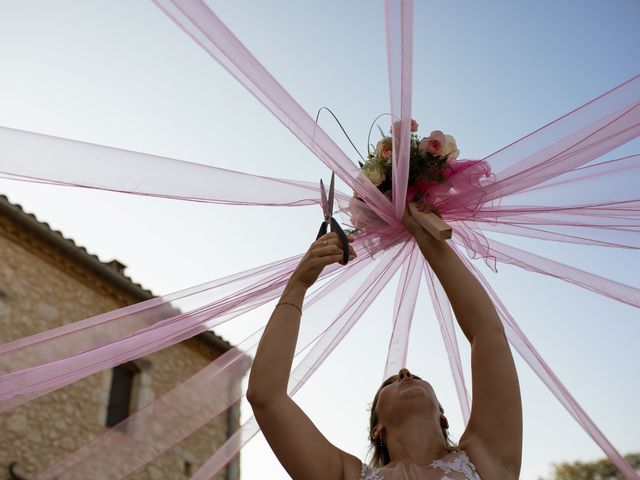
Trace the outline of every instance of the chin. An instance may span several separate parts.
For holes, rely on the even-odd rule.
[[[438,409],[437,401],[427,392],[421,386],[407,386],[401,391],[399,393],[396,404],[398,408],[402,408],[404,410],[411,409],[411,410],[415,409],[421,411],[429,411]]]

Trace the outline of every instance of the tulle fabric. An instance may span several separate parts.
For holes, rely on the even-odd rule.
[[[388,223],[400,229],[400,223],[393,213],[388,201],[365,177],[359,174],[359,168],[317,124],[314,120],[286,91],[208,7],[205,3],[199,0],[154,0],[157,5],[188,35],[233,76],[312,152],[353,190],[359,192],[373,210]]]
[[[458,251],[458,255],[483,285],[493,301],[504,327],[509,342],[518,352],[577,422],[585,431],[601,448],[606,455],[620,470],[628,479],[637,479],[638,475],[622,456],[608,440],[562,383],[549,366],[542,358],[514,320],[489,283],[473,264]]]
[[[82,479],[91,478],[93,472],[100,471],[103,478],[122,478],[139,468],[214,418],[243,397],[246,388],[236,381],[244,375],[264,330],[260,328],[239,345],[226,353],[186,381],[108,431],[91,443],[65,458],[56,465],[36,477],[40,479],[57,478]],[[397,270],[405,257],[399,253],[406,249],[406,243],[387,250],[373,269],[371,258],[365,257],[354,265],[353,272],[344,271],[309,297],[304,310],[307,321],[303,323],[295,356],[301,355],[309,346],[313,345],[292,373],[289,388],[291,394],[295,394],[344,337],[366,309],[367,303],[373,300]],[[330,318],[325,314],[325,309],[319,302],[336,288],[351,289],[352,294],[347,303],[337,316]],[[219,453],[207,464],[212,476],[230,460],[225,456],[222,461],[214,461],[223,454]],[[243,441],[237,433],[222,450],[235,454]],[[251,420],[242,427],[245,438],[250,432],[257,433],[256,424]],[[120,461],[114,462],[112,453],[108,456],[100,455],[104,451],[115,453]],[[360,283],[353,280],[361,274]]]
[[[410,330],[420,285],[420,278],[422,274],[422,262],[417,261],[421,255],[418,246],[413,242],[410,255],[403,265],[395,297],[393,315],[393,327],[388,350],[383,380],[395,374],[406,365]]]
[[[6,410],[97,372],[146,355],[167,347],[210,329],[279,297],[293,269],[303,256],[300,255],[244,275],[240,274],[172,295],[168,299],[158,298],[129,307],[104,314],[63,327],[5,344],[0,351],[4,371],[10,371],[0,377],[0,409]],[[353,245],[360,257],[354,263],[371,258],[363,248],[364,240],[359,238]],[[321,278],[327,278],[339,271],[339,265],[333,265],[324,270]],[[378,250],[387,245],[380,243]]]
[[[466,425],[470,417],[470,396],[465,382],[464,373],[460,357],[451,306],[444,290],[436,276],[423,257],[425,278],[434,307],[435,313],[439,323],[442,338],[444,343],[460,406],[461,414]]]
[[[297,206],[318,204],[319,192],[318,183],[264,177],[196,163],[154,155],[4,127],[0,127],[0,178],[64,186],[73,186],[147,196],[210,203],[242,205]],[[348,202],[348,196],[342,195],[343,200]],[[182,182],[176,182],[175,178],[181,178]]]
[[[402,218],[405,206],[405,199],[409,174],[409,166],[411,126],[412,79],[413,65],[413,2],[404,2],[392,0],[385,0],[385,10],[387,45],[388,70],[392,119],[392,147],[393,151],[392,188],[394,193],[393,204],[393,212],[396,219]]]
[[[635,77],[484,159],[463,159],[443,184],[430,186],[429,194],[438,212],[454,229],[453,246],[488,291],[503,322],[509,341],[568,411],[628,478],[639,478],[582,409],[530,343],[488,283],[468,258],[481,258],[495,271],[497,263],[508,263],[533,272],[553,276],[618,301],[639,307],[640,289],[526,251],[491,237],[490,232],[601,247],[637,249],[640,230],[639,155],[603,161],[599,158],[640,134],[640,76]],[[464,379],[450,305],[440,285],[399,220],[404,209],[411,109],[412,1],[389,0],[385,3],[394,145],[394,198],[390,202],[252,55],[201,0],[155,0],[166,15],[247,88],[283,124],[364,201],[353,199],[351,192],[338,194],[338,203],[345,220],[363,229],[354,244],[360,256],[346,268],[334,267],[323,272],[323,284],[308,298],[297,356],[310,349],[291,374],[290,393],[295,393],[345,336],[398,270],[400,275],[385,375],[404,363],[417,291],[424,280],[433,300],[464,419],[470,418],[470,397]],[[277,298],[299,259],[299,255],[170,295],[1,345],[0,407],[7,409],[97,372],[164,348],[230,320]],[[0,131],[0,175],[6,178],[181,199],[243,205],[306,206],[319,201],[318,186],[303,182],[269,178],[2,127]],[[197,374],[89,444],[43,472],[36,478],[87,478],[99,470],[104,478],[120,478],[139,468],[238,401],[244,393],[241,382],[261,334],[259,330]],[[212,478],[258,430],[254,419],[247,421],[193,476],[198,479]],[[334,308],[334,315],[313,323],[314,311]],[[614,189],[594,189],[603,182],[619,187]],[[233,188],[243,182],[253,188]],[[95,454],[109,448],[109,456]]]

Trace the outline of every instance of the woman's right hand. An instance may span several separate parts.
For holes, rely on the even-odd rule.
[[[302,307],[306,289],[312,285],[326,266],[341,261],[343,257],[342,245],[337,233],[330,233],[321,237],[312,244],[293,273],[279,303],[289,305],[281,308],[276,307],[263,334],[252,365],[247,396],[261,430],[278,459],[293,480],[339,480],[345,478],[358,478],[360,461],[342,451],[328,441],[288,394],[288,386],[302,317],[298,309]],[[350,244],[350,257],[355,258],[355,252]],[[349,475],[345,474],[345,464],[350,466]]]
[[[309,249],[301,261],[292,275],[289,281],[289,286],[299,286],[307,288],[314,284],[325,267],[336,262],[341,263],[343,256],[342,246],[339,235],[333,231],[324,235],[311,244]],[[356,253],[351,245],[349,245],[349,258],[350,260],[356,257]],[[350,243],[353,242],[353,237],[347,237]]]

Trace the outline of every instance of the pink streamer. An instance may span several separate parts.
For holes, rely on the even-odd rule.
[[[298,255],[216,280],[172,294],[156,298],[69,324],[44,332],[10,342],[0,346],[1,369],[4,373],[18,370],[42,363],[46,363],[64,358],[68,355],[86,351],[124,337],[176,314],[181,309],[191,309],[211,301],[214,297],[208,295],[224,297],[235,291],[246,287],[247,282],[255,282],[259,279],[271,277],[281,270],[297,263],[302,256]]]
[[[245,205],[300,206],[317,203],[320,196],[318,184],[314,183],[265,177],[169,158],[15,129],[0,127],[0,178],[55,185],[81,187],[147,196],[211,203]],[[343,203],[349,196],[341,195]]]
[[[551,369],[544,361],[517,324],[488,282],[475,266],[470,262],[458,251],[458,255],[484,286],[493,301],[504,326],[508,340],[532,369],[591,438],[597,443],[607,456],[628,479],[640,479],[638,475],[619,452],[613,446],[568,391]]]
[[[530,170],[541,164],[554,169],[545,175],[548,179],[558,175],[557,167],[552,164],[560,160],[564,161],[575,155],[579,155],[582,148],[590,149],[599,142],[617,138],[614,143],[620,145],[626,142],[621,137],[636,138],[637,130],[634,136],[628,132],[628,128],[637,129],[637,106],[640,99],[640,75],[637,75],[596,98],[575,109],[517,141],[501,149],[485,158],[497,173],[500,179]],[[541,163],[536,157],[542,155],[547,159]],[[536,176],[532,184],[540,183],[540,177]],[[535,172],[540,173],[541,168],[536,168]],[[578,161],[574,167],[584,163]]]
[[[352,189],[359,192],[373,210],[389,224],[399,228],[400,224],[393,216],[389,202],[366,177],[360,174],[360,170],[327,134],[318,126],[314,120],[286,91],[207,6],[202,0],[154,0],[157,5],[186,33],[250,92],[286,127],[326,165]]]
[[[395,246],[377,266],[368,278],[369,282],[364,282],[343,309],[327,331],[300,364],[292,372],[289,384],[289,393],[292,397],[304,384],[329,355],[345,337],[397,271],[405,256],[408,251],[407,242],[400,248]],[[257,433],[257,425],[251,418],[236,434],[197,471],[193,479],[210,479],[237,454],[240,448]]]
[[[278,296],[290,274],[294,260],[282,270],[267,273],[274,275],[259,280],[248,286],[235,291],[231,297],[226,296],[183,313],[171,307],[172,314],[167,315],[166,304],[161,304],[160,320],[147,327],[139,328],[140,322],[145,322],[146,313],[143,309],[142,315],[133,315],[129,325],[137,330],[116,339],[122,329],[117,319],[121,316],[118,310],[102,316],[112,322],[108,325],[101,321],[100,329],[78,329],[66,335],[56,337],[51,341],[27,342],[32,344],[36,354],[45,355],[53,353],[58,358],[49,362],[13,371],[0,377],[0,406],[3,410],[13,407],[97,372],[151,353],[191,337],[244,312],[243,307],[249,305],[254,308]],[[7,354],[20,354],[18,361],[29,357],[21,351],[8,348]],[[103,330],[107,333],[106,342],[100,334]],[[95,322],[95,318],[88,321],[90,325]],[[50,350],[52,343],[56,350]]]
[[[429,265],[423,260],[425,263],[424,267],[425,277],[433,303],[435,312],[439,323],[442,337],[448,357],[449,363],[458,397],[462,415],[465,425],[468,423],[470,416],[470,398],[465,381],[463,368],[461,362],[450,303],[442,286]]]
[[[385,0],[386,28],[388,59],[389,82],[392,118],[392,146],[393,152],[392,189],[394,193],[393,206],[395,218],[401,220],[405,207],[409,174],[409,165],[411,129],[412,73],[413,51],[413,0]]]
[[[185,382],[134,414],[84,447],[39,474],[37,479],[52,479],[64,475],[65,479],[80,479],[89,478],[92,472],[100,471],[103,479],[123,478],[153,459],[210,421],[240,399],[245,393],[239,384],[257,348],[263,329],[261,328],[236,347],[227,352]],[[298,355],[317,340],[314,346],[292,373],[290,391],[293,396],[344,337],[395,272],[402,261],[401,248],[397,246],[388,250],[375,262],[376,266],[361,284],[342,311],[321,334],[316,331],[329,320],[322,309],[313,308],[320,301],[372,262],[371,257],[364,257],[329,283],[312,294],[305,306],[305,319],[296,351]],[[218,461],[230,445],[240,447],[237,435],[228,440],[227,445],[213,455],[214,468],[222,468],[235,454],[225,456],[222,465]],[[118,463],[113,461],[113,454],[124,457]],[[99,454],[108,450],[112,455],[104,456]]]
[[[255,281],[244,288],[224,292],[225,296],[211,301],[211,297],[221,292],[203,289],[204,298],[208,303],[183,313],[171,306],[168,310],[174,312],[172,317],[167,316],[167,304],[160,303],[161,311],[150,318],[162,320],[140,329],[140,322],[149,321],[149,313],[142,309],[138,313],[131,313],[131,307],[125,309],[129,328],[139,328],[119,338],[122,333],[122,322],[116,321],[123,316],[119,310],[84,321],[86,328],[63,329],[63,336],[56,330],[50,341],[46,335],[20,340],[20,349],[8,344],[2,349],[9,360],[4,364],[15,368],[34,355],[41,359],[54,354],[57,358],[35,366],[17,369],[0,377],[0,409],[6,410],[104,369],[138,358],[179,342],[212,328],[259,306],[279,296],[293,269],[302,256],[287,260],[284,265],[274,264],[279,268],[265,269],[260,276],[254,275],[246,279]],[[353,245],[361,259],[368,258],[361,239]],[[322,277],[328,277],[338,271],[341,266],[335,265],[324,270]],[[100,335],[105,330],[106,338]]]
[[[484,250],[483,255],[488,255],[501,262],[508,263],[533,272],[555,277],[610,298],[640,308],[640,289],[635,287],[600,276],[517,248],[483,236],[484,240],[482,245],[472,244],[464,244],[464,240],[458,242],[476,251]],[[471,235],[466,235],[465,240],[469,239]],[[456,235],[456,241],[460,238]]]
[[[640,214],[637,156],[593,164],[589,163],[640,134],[640,76],[635,77],[481,161],[474,161],[431,190],[439,213],[454,227],[455,239],[473,257],[482,257],[493,269],[498,261],[562,279],[630,305],[639,306],[640,290],[530,253],[486,237],[484,229],[543,239],[621,248],[639,248]],[[9,360],[0,380],[0,405],[6,409],[83,377],[175,343],[235,317],[276,297],[300,257],[294,257],[161,299],[89,319],[0,347],[0,358]],[[4,128],[0,130],[1,145],[0,176],[28,181],[95,188],[188,200],[253,205],[304,205],[317,202],[317,187],[304,182],[268,178]],[[366,201],[347,206],[347,196],[341,197],[341,210],[364,219],[371,233],[360,238],[357,246],[363,257],[390,248],[397,254],[391,263],[396,270],[405,260],[412,267],[409,249],[393,250],[408,238],[399,220],[404,196],[395,195],[393,207],[339,148],[200,0],[156,0],[157,5],[211,56],[216,59],[312,151]],[[412,3],[390,0],[386,3],[390,84],[393,116],[401,122],[394,127],[394,192],[401,192],[409,157],[403,153],[410,119]],[[529,343],[483,277],[476,272],[496,303],[511,343],[593,439],[629,478],[638,478],[557,379]],[[370,278],[359,289],[365,300],[347,306],[349,320],[331,336],[323,336],[306,370],[296,370],[291,383],[301,386],[346,334],[393,274],[385,269],[379,282]],[[428,277],[464,416],[464,398],[468,400],[448,304],[440,288]],[[111,459],[124,459],[134,448],[141,448],[139,461],[127,464],[129,469],[143,464],[172,442],[145,436],[146,446],[136,446],[134,437],[114,443]],[[411,316],[396,308],[398,356],[406,355],[405,341]],[[62,473],[71,465],[77,472],[94,462],[96,455],[78,455],[56,469]],[[150,407],[141,432],[150,421],[168,425],[184,417],[164,417],[161,408]],[[211,369],[217,382],[236,382],[241,370],[215,370],[224,360]],[[234,443],[211,463],[217,469],[242,442]],[[189,379],[177,400],[188,400],[197,380]],[[596,191],[592,186],[604,181],[629,187]],[[229,190],[239,181],[250,182],[253,188]],[[417,284],[399,297],[398,304],[417,291]],[[103,180],[105,161],[115,167]],[[179,176],[190,180],[179,186],[172,180]],[[572,190],[586,197],[579,200],[566,192]],[[212,194],[211,181],[217,182],[220,191]],[[357,262],[343,278],[356,274]],[[178,437],[188,433],[189,428],[175,430]],[[86,157],[95,168],[83,169]],[[127,177],[122,176],[125,160]]]
[[[417,244],[413,240],[410,255],[404,262],[396,293],[393,316],[393,329],[389,345],[383,380],[398,372],[401,368],[406,366],[409,336],[420,284],[423,263],[417,259],[421,254]]]

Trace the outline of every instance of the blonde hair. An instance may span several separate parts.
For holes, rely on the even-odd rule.
[[[383,383],[376,393],[372,403],[370,412],[369,433],[371,461],[369,462],[370,466],[378,468],[382,467],[391,461],[388,449],[381,441],[376,441],[373,437],[373,429],[378,425],[379,419],[376,410],[380,393],[382,389],[397,379],[397,375],[393,375],[383,382]],[[442,426],[442,432],[448,452],[455,450],[459,447],[450,439],[448,432],[448,427]],[[438,403],[440,413],[444,415],[444,408]]]

